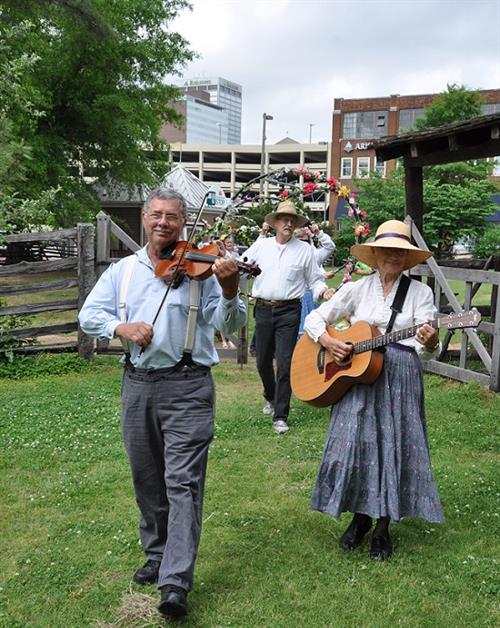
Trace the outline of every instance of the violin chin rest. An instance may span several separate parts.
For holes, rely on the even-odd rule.
[[[173,242],[162,249],[160,253],[159,258],[161,260],[169,260],[173,258],[173,253],[175,249],[177,243]]]

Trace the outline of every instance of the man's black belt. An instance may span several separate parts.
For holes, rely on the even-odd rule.
[[[270,300],[259,298],[257,298],[256,301],[257,304],[273,307],[280,307],[290,305],[298,304],[302,301],[300,299],[282,300]]]
[[[187,364],[181,361],[173,367],[159,368],[160,369],[153,368],[147,369],[135,367],[128,358],[126,358],[125,367],[129,372],[141,375],[156,375],[180,373],[199,372],[210,372],[210,367],[193,363]]]

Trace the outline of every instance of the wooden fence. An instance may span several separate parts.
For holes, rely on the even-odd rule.
[[[435,299],[436,306],[441,314],[471,309],[474,296],[481,285],[491,286],[491,297],[489,307],[477,308],[490,317],[490,321],[482,320],[478,330],[468,329],[456,332],[460,339],[460,347],[457,364],[450,364],[448,360],[447,350],[452,334],[447,333],[441,354],[438,358],[425,363],[424,367],[427,371],[461,381],[478,381],[497,393],[500,389],[500,272],[493,270],[478,270],[470,268],[459,268],[440,265],[433,258],[429,258],[425,263],[411,270],[411,276],[429,277],[433,278]],[[465,296],[464,303],[459,303],[447,280],[457,280],[465,282]],[[404,220],[411,225],[413,238],[420,248],[428,249],[421,234],[409,216]],[[482,370],[471,364],[471,357],[483,364]],[[481,339],[477,331],[484,333],[489,338],[485,344]],[[443,313],[443,305],[446,309]]]
[[[74,289],[76,298],[0,306],[0,317],[16,315],[27,317],[41,313],[72,311],[76,312],[70,321],[52,324],[10,329],[3,332],[4,340],[6,336],[21,339],[35,339],[58,336],[57,340],[29,345],[14,346],[12,350],[16,353],[32,353],[40,351],[70,351],[78,349],[79,355],[85,359],[90,359],[93,351],[93,341],[79,330],[77,320],[77,313],[94,284],[94,226],[87,224],[80,224],[75,228],[49,232],[9,235],[1,237],[7,249],[24,245],[24,249],[37,251],[37,261],[24,261],[0,266],[0,298],[6,299],[22,294],[32,294]],[[34,275],[44,275],[62,273],[68,276],[37,281],[30,281]],[[77,339],[61,336],[72,332],[78,332]]]
[[[20,244],[35,245],[37,251],[50,250],[52,244],[65,243],[54,250],[70,252],[74,249],[75,254],[57,259],[50,255],[43,259],[0,266],[0,298],[8,298],[18,294],[50,292],[75,288],[76,298],[18,305],[0,306],[0,317],[11,315],[29,316],[44,312],[75,311],[75,316],[68,322],[27,327],[9,330],[8,334],[17,338],[40,338],[78,331],[78,341],[61,339],[56,342],[16,347],[15,352],[30,353],[43,350],[61,351],[78,349],[79,355],[89,360],[93,352],[94,341],[79,331],[76,314],[94,284],[94,263],[98,277],[115,258],[110,258],[110,237],[115,236],[132,251],[139,250],[139,245],[133,240],[102,211],[97,218],[96,256],[94,260],[94,229],[92,225],[80,224],[75,228],[45,233],[10,235],[3,238],[9,246]],[[427,371],[461,381],[475,380],[495,391],[500,391],[500,272],[486,269],[457,268],[438,265],[432,257],[426,263],[411,270],[411,275],[432,278],[435,300],[441,314],[470,309],[478,289],[483,284],[491,286],[491,298],[489,307],[480,309],[491,318],[481,322],[478,330],[486,336],[485,343],[475,330],[458,331],[460,343],[456,365],[449,362],[448,344],[451,338],[447,335],[441,356],[424,364]],[[245,327],[239,334],[237,352],[220,350],[221,354],[228,357],[236,357],[239,363],[247,363],[247,338]],[[462,280],[465,285],[465,303],[459,303],[447,280]],[[34,282],[27,280],[34,275],[62,272],[73,276]],[[412,234],[418,246],[427,248],[424,239],[411,220],[407,218],[412,228]],[[111,349],[99,343],[98,350],[106,351]]]

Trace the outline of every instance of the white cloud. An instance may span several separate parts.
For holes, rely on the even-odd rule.
[[[286,133],[300,141],[308,141],[310,124],[314,124],[312,135],[314,140],[330,139],[333,99],[437,92],[444,90],[447,83],[460,83],[472,88],[500,88],[500,0],[192,0],[193,11],[184,13],[173,25],[202,57],[189,65],[184,74],[185,78],[197,76],[221,76],[243,85],[243,111],[242,130],[243,142],[260,143],[262,112],[272,113],[274,120],[268,124],[268,142],[279,141]]]

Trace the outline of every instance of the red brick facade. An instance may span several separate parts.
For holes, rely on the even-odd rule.
[[[375,151],[369,146],[376,137],[354,137],[344,138],[344,115],[351,113],[383,112],[385,117],[383,128],[383,135],[397,135],[400,131],[400,111],[420,109],[430,106],[438,94],[424,94],[403,96],[397,95],[376,98],[350,99],[339,98],[334,100],[333,107],[331,158],[331,175],[338,179],[349,188],[354,190],[354,183],[353,178],[359,175],[359,168],[369,164],[369,170],[373,170],[375,166]],[[484,90],[479,91],[484,104],[489,105],[500,105],[500,89]],[[395,161],[387,161],[385,165],[379,164],[380,169],[386,174],[395,167]],[[336,216],[337,202],[333,197],[330,207],[330,220],[334,221]],[[351,165],[351,176],[345,176]]]

